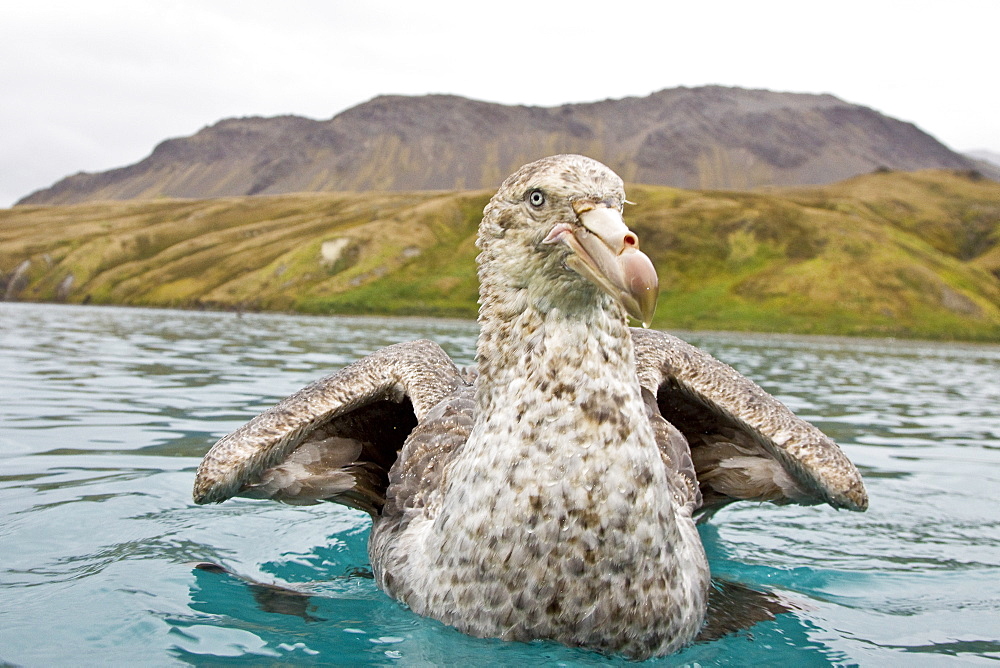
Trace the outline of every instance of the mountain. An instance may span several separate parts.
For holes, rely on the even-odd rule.
[[[741,191],[693,191],[660,186],[630,186],[626,218],[659,271],[661,291],[655,327],[923,337],[1000,342],[1000,185],[969,171],[894,172],[883,170],[830,185]],[[254,197],[86,203],[68,206],[22,206],[0,211],[0,299],[245,310],[474,317],[477,309],[476,230],[490,190],[470,192],[304,193]]]
[[[495,189],[502,178],[524,163],[555,152],[580,152],[607,163],[629,182],[690,188],[748,188],[766,185],[824,184],[882,168],[907,171],[929,168],[972,170],[979,164],[952,151],[915,126],[830,96],[714,87],[668,89],[645,97],[547,107],[509,106],[444,95],[378,97],[323,122],[294,116],[226,119],[191,136],[163,141],[140,163],[100,173],[79,173],[24,198],[18,204],[65,204],[101,200],[153,199],[163,197],[196,198],[320,191],[377,191]]]
[[[988,163],[995,169],[1000,169],[1000,153],[984,149],[965,152],[965,156],[974,160],[981,161]]]

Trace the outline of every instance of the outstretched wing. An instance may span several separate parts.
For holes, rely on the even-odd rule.
[[[734,369],[681,340],[663,332],[633,329],[638,377],[643,388],[655,395],[659,414],[686,437],[702,497],[702,511],[710,513],[737,499],[807,504],[828,503],[834,507],[861,511],[868,507],[867,495],[858,470],[836,444],[811,424],[795,416],[787,407]]]
[[[329,499],[376,514],[383,507],[389,472],[405,440],[434,407],[469,385],[447,355],[436,343],[421,340],[386,347],[304,388],[217,442],[205,456],[198,470],[193,494],[196,504],[220,502],[234,496],[273,499],[303,505]]]

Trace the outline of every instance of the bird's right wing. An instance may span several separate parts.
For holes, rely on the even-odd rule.
[[[469,385],[444,351],[434,342],[422,340],[386,347],[297,392],[217,442],[205,456],[198,470],[193,494],[196,504],[218,503],[234,496],[274,499],[295,504],[309,504],[329,499],[376,514],[384,505],[389,472],[406,438],[437,405]]]

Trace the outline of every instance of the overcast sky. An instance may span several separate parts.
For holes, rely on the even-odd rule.
[[[225,117],[294,114],[322,120],[380,94],[450,93],[488,101],[546,106],[646,94],[669,87],[717,84],[782,91],[828,93],[914,123],[956,150],[987,149],[1000,153],[1000,89],[996,67],[1000,60],[1000,3],[996,0],[907,1],[841,0],[837,2],[670,0],[431,2],[303,0],[34,0],[2,3],[0,17],[0,208],[71,173],[100,171],[141,161],[164,138],[188,135]]]

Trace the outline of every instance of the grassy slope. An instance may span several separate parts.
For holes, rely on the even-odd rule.
[[[661,275],[661,300],[655,327],[907,336],[1000,341],[1000,184],[945,172],[872,174],[829,186],[750,192],[687,191],[661,187],[633,186],[628,196],[639,204],[625,213]],[[476,313],[475,232],[488,193],[309,194],[189,201],[124,202],[56,207],[20,207],[0,212],[0,272],[10,297],[28,300],[355,313],[421,314],[472,317]]]

